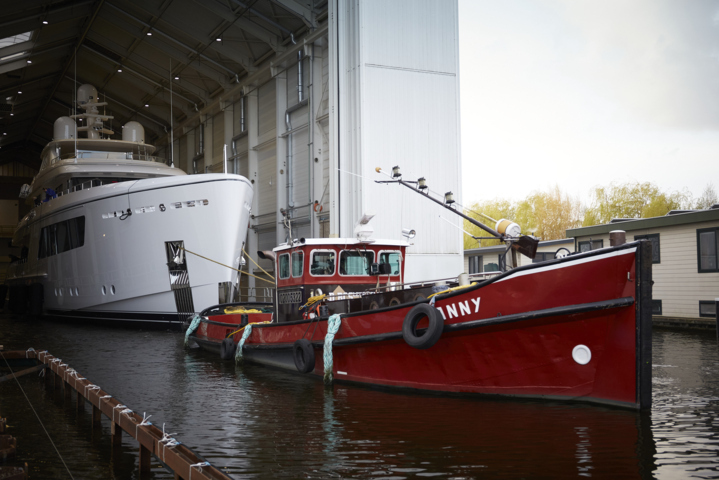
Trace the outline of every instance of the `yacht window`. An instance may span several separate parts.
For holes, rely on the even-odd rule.
[[[379,264],[387,263],[391,265],[391,269],[392,275],[399,275],[401,267],[401,255],[399,251],[384,251],[379,253]]]
[[[292,273],[292,277],[301,277],[303,273],[303,263],[304,255],[302,251],[292,252],[292,263],[291,267]]]
[[[278,259],[278,263],[279,277],[281,279],[286,279],[290,277],[289,254],[281,254]]]
[[[38,253],[38,258],[43,258],[84,246],[85,222],[84,216],[56,223],[41,229]]]
[[[340,275],[369,275],[370,266],[374,260],[374,251],[344,250],[340,254]]]
[[[311,261],[311,275],[316,276],[329,276],[334,275],[335,269],[335,259],[336,253],[332,250],[317,250],[312,252]]]

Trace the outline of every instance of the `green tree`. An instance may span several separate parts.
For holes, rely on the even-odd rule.
[[[708,209],[713,205],[719,203],[719,199],[712,183],[709,183],[705,188],[702,194],[699,198],[694,205],[694,209]]]
[[[556,185],[545,192],[534,192],[517,205],[514,221],[521,226],[523,233],[527,234],[531,233],[543,240],[552,240],[566,238],[566,230],[580,226],[582,222],[582,205],[579,199],[561,191],[560,186]]]
[[[515,213],[515,207],[510,200],[503,199],[496,199],[472,204],[464,213],[494,230],[497,221],[503,218],[512,219]],[[500,244],[499,240],[484,240],[478,241],[465,234],[464,237],[464,248],[468,249]],[[464,230],[477,237],[482,237],[489,236],[488,233],[466,220],[464,222]]]
[[[592,193],[592,199],[591,206],[586,209],[582,226],[588,226],[608,223],[615,218],[646,218],[666,215],[669,211],[681,208],[689,203],[691,196],[684,192],[663,193],[655,184],[648,182],[629,182],[624,184],[612,183],[607,187],[596,187]]]

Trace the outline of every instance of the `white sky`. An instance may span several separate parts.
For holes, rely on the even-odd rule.
[[[719,186],[719,1],[627,0],[459,0],[460,71],[462,142],[463,204],[495,198],[523,199],[534,190],[546,190],[554,184],[587,202],[592,187],[616,181],[651,181],[665,191],[687,190],[697,198],[709,182]]]

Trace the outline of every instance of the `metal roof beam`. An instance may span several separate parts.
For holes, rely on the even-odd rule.
[[[115,65],[121,65],[123,70],[128,70],[127,71],[151,84],[156,86],[169,92],[169,88],[152,79],[120,62],[105,55],[83,44],[83,47],[96,55],[101,57],[109,61]],[[192,100],[177,92],[173,88],[172,94],[186,101],[191,104],[195,105],[199,102]],[[197,94],[200,101],[204,103],[205,99],[201,95]]]
[[[234,71],[222,64],[203,54],[170,35],[162,31],[155,26],[152,26],[127,12],[112,4],[107,4],[128,17],[134,21],[148,28],[152,32],[161,36],[189,51],[193,54],[201,58],[234,76],[239,73]],[[246,65],[238,61],[243,68],[253,68],[252,63]],[[154,45],[159,42],[150,42]]]
[[[210,11],[219,17],[227,21],[231,22],[233,26],[246,32],[269,45],[275,51],[283,51],[282,38],[259,25],[246,18],[237,16],[237,11],[233,10],[221,0],[216,0],[212,2],[205,0],[192,0],[197,4]],[[281,30],[287,30],[283,26]]]
[[[316,28],[316,22],[314,13],[311,8],[299,1],[293,0],[270,0],[274,3],[296,16],[303,21],[308,28]]]

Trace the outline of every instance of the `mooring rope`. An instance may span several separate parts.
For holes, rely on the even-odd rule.
[[[191,464],[190,467],[190,472],[189,479],[187,480],[191,480],[192,476],[193,467],[197,467],[200,473],[202,473],[202,467],[205,466],[210,466],[210,463],[206,461],[195,464]]]
[[[324,364],[324,381],[325,385],[329,385],[333,382],[332,372],[333,364],[332,343],[335,335],[338,331],[341,324],[341,314],[333,314],[328,320],[327,333],[325,337],[323,356]]]
[[[53,440],[43,423],[24,390],[18,380],[9,364],[4,356],[0,350],[0,354],[5,362],[5,363],[10,370],[13,376],[25,398],[31,408],[37,419],[57,453],[61,461],[65,467],[67,471],[70,478],[74,480],[74,478],[70,470],[64,460]]]
[[[253,263],[254,264],[263,272],[267,275],[273,280],[275,280],[275,278],[261,267],[258,263],[254,261],[254,259],[244,250],[244,246],[242,249],[242,250]]]
[[[187,347],[189,343],[189,337],[198,327],[201,321],[202,317],[198,314],[196,314],[193,318],[190,325],[186,331],[185,335],[185,339],[184,343],[185,347]]]
[[[241,364],[243,360],[243,347],[246,340],[250,335],[252,331],[252,324],[249,324],[244,327],[244,331],[240,341],[238,344],[235,355],[235,360],[236,364]]]
[[[188,250],[182,247],[178,247],[180,248],[188,253],[189,253],[204,259],[222,266],[236,271],[241,273],[245,275],[251,276],[257,279],[262,280],[275,286],[275,282],[266,279],[249,273],[227,265],[221,263],[204,256]]]
[[[135,437],[137,440],[138,436],[138,430],[140,426],[148,426],[153,424],[147,420],[153,415],[146,415],[146,412],[143,412],[143,418],[141,422],[142,423],[137,424],[136,427],[136,433]],[[134,418],[130,417],[133,420],[134,422]]]

